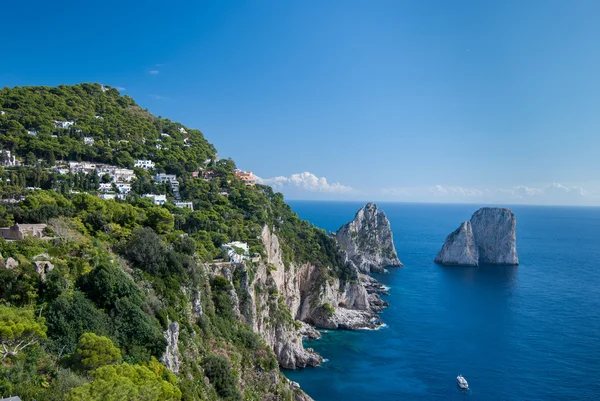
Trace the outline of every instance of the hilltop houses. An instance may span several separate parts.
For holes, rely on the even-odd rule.
[[[63,121],[55,120],[53,121],[55,128],[60,128],[67,129],[71,127],[75,124],[74,121]]]
[[[188,208],[193,211],[194,210],[192,202],[176,202],[175,205],[176,207],[183,208]]]
[[[131,182],[135,177],[135,172],[131,169],[119,168],[115,166],[98,163],[86,162],[80,162],[70,161],[68,164],[68,170],[74,174],[81,172],[85,174],[92,174],[95,170],[99,175],[103,175],[107,174],[113,182]]]
[[[44,231],[48,225],[45,224],[16,224],[12,226],[0,228],[0,237],[9,240],[20,240],[28,237],[45,238]]]
[[[241,263],[246,260],[250,260],[249,249],[248,244],[243,242],[237,241],[233,241],[235,242],[230,242],[222,245],[221,248],[227,255],[231,263]]]
[[[235,176],[240,179],[244,181],[245,185],[250,186],[254,186],[256,183],[256,178],[253,174],[253,173],[238,169],[237,168],[234,172]]]
[[[160,206],[164,205],[166,202],[166,195],[148,194],[144,194],[143,197],[152,199],[154,204]]]
[[[134,164],[134,168],[141,168],[145,170],[155,169],[155,163],[151,160],[136,160]]]
[[[7,150],[0,150],[0,165],[1,165],[5,167],[15,167],[21,165],[21,163],[20,162],[16,160],[16,156],[11,153],[11,151]]]
[[[177,181],[176,175],[170,174],[158,173],[160,174],[156,174],[155,179],[156,182],[159,183],[170,183],[174,181]]]
[[[215,170],[203,170],[202,173],[202,178],[206,181],[211,181],[215,176],[216,178],[217,173]]]
[[[131,185],[132,184],[119,182],[115,184],[120,194],[128,194],[131,190]]]

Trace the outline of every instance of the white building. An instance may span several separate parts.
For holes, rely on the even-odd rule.
[[[115,183],[115,184],[120,194],[128,194],[131,190],[131,184],[127,183],[119,182]]]
[[[69,170],[73,173],[83,172],[83,173],[87,174],[91,174],[101,166],[95,163],[85,162],[78,162],[70,161],[69,164]]]
[[[29,130],[26,132],[30,135],[37,136],[37,131],[35,130]]]
[[[84,137],[83,140],[84,144],[88,146],[90,146],[94,144],[94,142],[95,142],[93,137]]]
[[[100,183],[99,186],[99,191],[104,192],[108,192],[112,191],[112,183]]]
[[[179,130],[181,133],[186,134],[187,134],[187,131],[182,127],[180,127]]]
[[[155,163],[151,160],[136,160],[134,164],[134,167],[137,168],[141,168],[146,170],[155,168]]]
[[[117,198],[116,197],[116,194],[114,193],[103,193],[98,196],[102,199],[108,200]]]
[[[161,174],[156,174],[155,179],[156,182],[159,183],[170,183],[174,181],[177,181],[176,175],[169,174],[165,174],[159,173]]]
[[[238,241],[227,243],[222,245],[221,248],[224,252],[226,252],[229,258],[231,263],[241,263],[245,260],[249,260],[249,249],[247,243],[242,242]]]
[[[144,194],[143,197],[145,198],[149,198],[153,199],[154,204],[157,205],[161,206],[165,204],[166,202],[166,195],[146,194]]]
[[[108,172],[108,174],[112,177],[114,181],[121,182],[130,182],[135,178],[135,174],[133,170],[129,169],[116,168],[113,170]]]
[[[176,206],[180,208],[188,208],[193,211],[193,203],[191,202],[176,202],[175,205]]]
[[[75,124],[74,121],[64,121],[54,120],[54,125],[56,128],[60,128],[67,129],[74,125]]]
[[[7,113],[3,110],[0,110],[0,115],[4,115]]]
[[[21,163],[16,160],[16,156],[11,154],[11,151],[6,150],[2,150],[1,152],[0,150],[0,161],[2,166],[9,167],[13,167],[21,165],[19,164]]]
[[[168,134],[163,132],[164,133],[159,134],[163,137],[170,137],[168,138],[172,137]]]

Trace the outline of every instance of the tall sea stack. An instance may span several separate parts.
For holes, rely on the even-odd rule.
[[[486,207],[476,211],[469,221],[463,222],[460,227],[448,236],[442,248],[436,257],[434,262],[446,265],[453,265],[476,266],[480,264],[511,265],[518,265],[519,263],[516,247],[516,219],[513,212],[506,208],[492,208]]]
[[[345,257],[346,261],[353,265],[362,273],[367,274],[371,272],[383,272],[387,266],[403,266],[398,258],[393,239],[390,223],[383,211],[379,210],[377,206],[373,203],[368,203],[357,212],[353,221],[342,226],[335,235],[336,239],[345,253]]]

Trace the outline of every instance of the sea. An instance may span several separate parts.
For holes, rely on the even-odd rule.
[[[519,266],[444,267],[433,262],[446,237],[482,205],[449,204],[377,203],[391,222],[396,249],[404,267],[389,269],[389,273],[373,275],[383,284],[389,287],[388,306],[380,315],[386,326],[378,330],[322,331],[322,339],[305,341],[305,346],[313,348],[327,360],[321,367],[283,371],[288,378],[299,383],[302,389],[316,401],[347,400],[600,400],[600,208],[583,207],[507,206],[516,214]],[[361,203],[343,202],[289,201],[290,206],[302,218],[330,232],[352,220]],[[456,378],[460,373],[468,380],[470,388],[466,391],[458,389]]]

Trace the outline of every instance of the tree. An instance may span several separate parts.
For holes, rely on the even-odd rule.
[[[75,291],[71,294],[65,293],[50,303],[46,313],[46,317],[49,330],[49,334],[55,349],[58,354],[67,353],[72,353],[76,348],[76,344],[79,337],[86,332],[94,332],[100,334],[110,335],[113,331],[110,320],[107,314],[95,307],[94,303],[90,300],[80,291]]]
[[[92,372],[93,381],[83,386],[73,389],[68,400],[73,401],[120,401],[125,400],[148,401],[179,401],[182,396],[181,392],[174,384],[161,378],[156,372],[145,366],[125,364],[104,366]]]
[[[174,217],[169,213],[167,209],[162,208],[158,207],[152,207],[147,210],[147,224],[155,230],[159,234],[165,233],[173,230],[174,226]]]
[[[102,366],[114,364],[121,361],[121,352],[108,337],[100,336],[93,333],[84,333],[79,339],[76,351],[76,358],[84,369],[89,370],[93,370]]]
[[[33,152],[28,152],[25,157],[25,165],[29,166],[33,166],[37,164],[37,158]]]
[[[0,350],[1,359],[3,360],[10,356],[16,355],[27,347],[36,343],[40,339],[46,338],[46,328],[42,319],[36,319],[33,310],[29,309],[11,307],[0,305],[0,344],[2,347]]]
[[[205,374],[209,379],[219,396],[226,400],[233,401],[242,400],[242,396],[236,386],[236,380],[234,375],[232,374],[230,362],[224,357],[220,355],[210,354],[203,359],[202,364]]]

